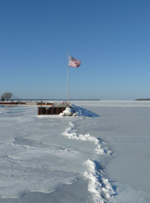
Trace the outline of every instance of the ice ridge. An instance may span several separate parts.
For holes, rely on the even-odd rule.
[[[115,193],[111,185],[108,180],[109,179],[104,178],[103,171],[101,170],[100,172],[100,164],[96,161],[95,161],[88,159],[84,164],[88,166],[88,170],[83,173],[84,177],[89,180],[88,190],[93,194],[93,196],[95,203],[105,203],[107,200],[107,202],[111,199],[113,202],[113,196]],[[71,139],[74,139],[86,141],[92,141],[97,145],[96,150],[95,148],[97,154],[104,154],[109,155],[112,153],[111,151],[106,149],[103,142],[98,138],[92,136],[88,133],[89,134],[78,134],[76,128],[75,130],[75,125],[71,122],[69,122],[69,127],[61,134]]]
[[[97,138],[92,136],[88,133],[89,134],[79,134],[76,132],[75,125],[71,122],[69,122],[69,126],[71,127],[69,127],[65,130],[66,131],[61,134],[65,136],[66,136],[71,139],[74,139],[86,141],[93,141],[97,147],[95,149],[97,154],[106,154],[110,155],[112,153],[111,151],[106,149],[106,148],[103,144],[100,139]]]
[[[111,186],[111,185],[107,179],[101,177],[104,175],[99,172],[100,166],[98,162],[96,161],[91,160],[87,160],[85,163],[88,167],[88,171],[85,171],[84,173],[84,177],[90,180],[88,187],[88,189],[93,195],[94,199],[96,203],[104,203],[105,201],[109,201],[113,196],[115,193]]]

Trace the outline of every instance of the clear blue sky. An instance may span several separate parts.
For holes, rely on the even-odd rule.
[[[68,52],[75,58],[81,60],[81,66],[77,68],[70,67],[70,99],[89,99],[118,100],[142,98],[150,98],[150,0],[0,0],[0,95],[5,92],[11,92],[17,97],[27,99],[67,99],[67,74]]]

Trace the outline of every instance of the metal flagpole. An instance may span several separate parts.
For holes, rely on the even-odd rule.
[[[69,104],[69,64],[70,60],[69,55],[69,50],[68,53],[68,106]]]

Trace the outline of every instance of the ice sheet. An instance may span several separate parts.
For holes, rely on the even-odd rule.
[[[150,187],[149,172],[150,166],[149,159],[150,149],[149,145],[150,137],[149,120],[150,116],[150,102],[146,101],[107,101],[83,102],[75,101],[74,103],[79,116],[73,117],[47,116],[37,117],[37,107],[31,106],[14,106],[0,107],[0,170],[0,192],[1,198],[7,202],[7,198],[16,197],[23,197],[31,192],[36,192],[49,193],[53,191],[59,192],[63,185],[68,184],[76,183],[83,178],[87,179],[88,185],[85,184],[89,197],[86,201],[90,203],[95,202],[150,202]],[[79,191],[83,192],[83,188],[77,191],[72,185],[69,191],[73,190],[74,197],[72,202],[79,202]],[[102,149],[101,154],[96,150],[97,146]],[[57,201],[60,202],[59,196]]]
[[[121,101],[117,107],[118,100],[117,103],[108,101],[108,104],[105,100],[104,104],[102,101],[98,107],[98,102],[94,107],[93,103],[91,106],[87,104],[88,105],[83,107],[91,110],[101,116],[101,120],[96,117],[91,120],[91,122],[87,122],[81,121],[80,123],[82,127],[79,127],[80,131],[89,132],[92,136],[99,137],[105,141],[108,146],[113,153],[110,158],[102,157],[101,162],[105,169],[106,176],[112,184],[112,186],[116,192],[116,194],[114,197],[115,202],[142,202],[146,203],[150,202],[150,164],[149,160],[150,148],[150,128],[149,124],[150,118],[150,114],[149,101],[141,102],[140,107],[138,101],[131,101],[126,102]],[[77,101],[75,105],[80,105]],[[96,156],[97,160],[100,158]]]
[[[0,165],[1,171],[0,176],[1,180],[0,187],[0,194],[1,198],[12,198],[20,197],[29,192],[38,191],[46,193],[54,191],[65,184],[71,184],[79,179],[87,168],[83,164],[93,152],[89,152],[88,148],[94,148],[92,144],[79,143],[79,141],[72,142],[68,139],[61,135],[63,131],[65,131],[71,118],[56,116],[40,117],[37,116],[37,107],[15,106],[6,106],[0,108],[0,135],[1,139],[0,146]],[[74,122],[79,118],[72,118]]]

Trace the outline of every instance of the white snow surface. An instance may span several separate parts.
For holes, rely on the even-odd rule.
[[[108,202],[125,203],[146,203],[150,202],[150,128],[149,124],[150,118],[150,101],[73,101],[74,107],[77,116],[71,116],[63,117],[59,115],[37,116],[37,106],[0,106],[0,187],[0,197],[4,203],[7,198],[18,198],[30,192],[52,193],[55,191],[67,184],[74,184],[82,179],[89,180],[84,191],[88,197],[81,200],[77,199],[77,192],[69,202],[74,202],[104,203]],[[57,202],[63,202],[62,196]],[[84,190],[81,188],[81,197]]]

